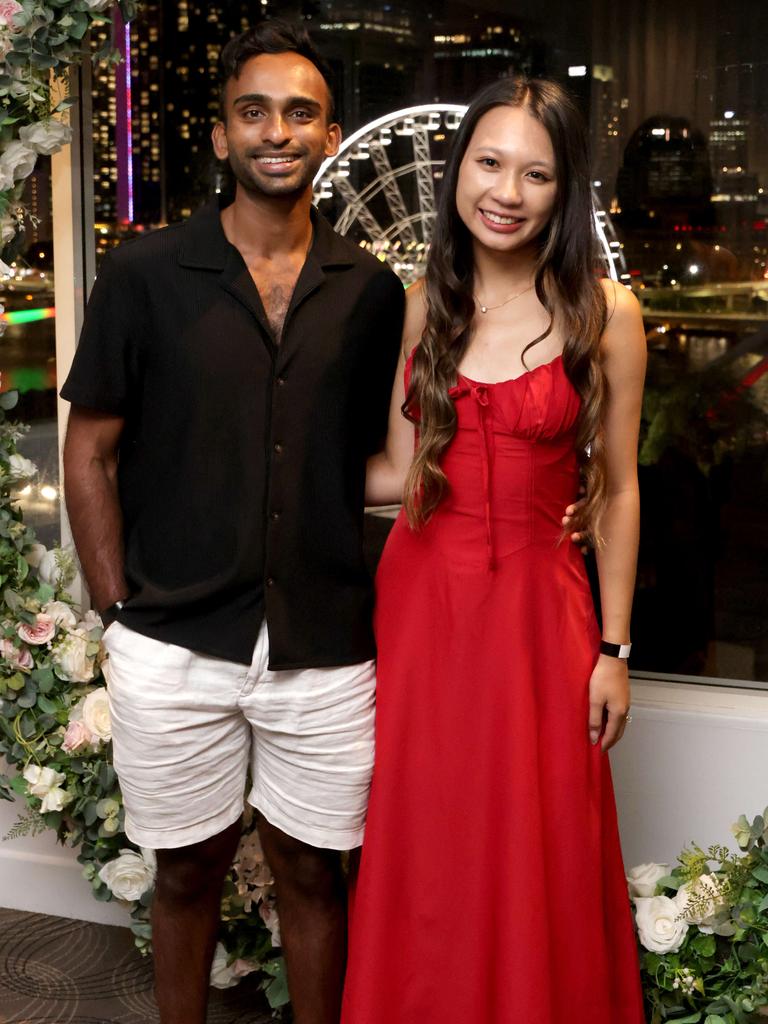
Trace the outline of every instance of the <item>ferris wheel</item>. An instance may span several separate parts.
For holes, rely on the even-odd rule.
[[[336,155],[325,160],[314,179],[314,203],[331,220],[336,231],[353,238],[390,266],[406,286],[423,275],[436,213],[436,193],[452,138],[467,109],[465,105],[436,103],[403,108],[372,121],[344,140]],[[601,209],[596,193],[594,197],[596,229],[610,277],[625,283],[629,281],[622,249],[607,213]]]

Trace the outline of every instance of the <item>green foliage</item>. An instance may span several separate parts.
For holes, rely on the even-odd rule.
[[[688,883],[692,892],[680,915],[691,922],[683,943],[677,951],[661,954],[640,949],[645,996],[652,1024],[671,1022],[682,1024],[755,1024],[768,1016],[768,825],[768,808],[751,822],[743,814],[732,828],[741,852],[735,855],[723,846],[712,846],[706,851],[695,845],[684,851],[670,877],[660,879],[656,893],[674,897],[680,885]],[[707,919],[704,932],[695,922]]]

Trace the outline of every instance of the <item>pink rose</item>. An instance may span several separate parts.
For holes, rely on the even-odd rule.
[[[87,726],[81,721],[69,721],[62,744],[62,750],[67,753],[77,753],[93,743],[94,738]]]
[[[14,0],[0,0],[0,25],[12,25],[12,20],[14,16],[22,10],[22,5]]]
[[[30,671],[34,666],[34,660],[30,651],[26,648],[16,648],[12,641],[8,639],[2,639],[0,642],[0,656],[8,662],[14,668],[24,671]]]
[[[20,624],[17,630],[19,637],[25,642],[31,645],[42,645],[48,643],[54,636],[56,627],[55,620],[50,616],[39,612],[36,617],[36,622],[33,626],[25,623]]]

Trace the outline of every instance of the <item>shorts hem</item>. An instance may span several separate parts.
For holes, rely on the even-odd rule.
[[[352,850],[362,845],[365,828],[364,825],[356,829],[347,830],[314,828],[306,825],[297,826],[294,821],[288,819],[267,800],[261,796],[250,794],[246,801],[266,818],[268,822],[289,836],[315,848],[342,851]]]
[[[244,807],[242,801],[237,805],[232,805],[229,810],[199,824],[170,829],[137,828],[127,813],[125,823],[125,833],[129,840],[138,846],[150,849],[175,849],[190,846],[208,839],[224,831],[236,822],[242,815]]]

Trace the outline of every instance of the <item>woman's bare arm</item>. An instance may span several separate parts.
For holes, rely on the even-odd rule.
[[[405,399],[404,370],[407,357],[420,339],[423,332],[426,314],[426,307],[423,294],[423,284],[420,280],[406,291],[406,307],[401,349],[392,391],[388,430],[384,450],[368,459],[367,466],[365,500],[368,507],[401,503],[406,476],[413,457],[415,441],[415,426],[402,415],[401,408]]]
[[[639,493],[637,473],[637,451],[643,388],[647,356],[647,347],[640,308],[635,296],[625,288],[612,282],[604,282],[611,314],[602,339],[603,368],[607,379],[608,391],[604,422],[606,450],[607,498],[600,526],[604,544],[596,551],[603,622],[603,638],[612,643],[629,643],[630,616],[635,581],[639,531]],[[626,661],[600,654],[590,685],[590,736],[596,743],[607,712],[602,747],[606,751],[622,736],[629,702],[629,681]]]

